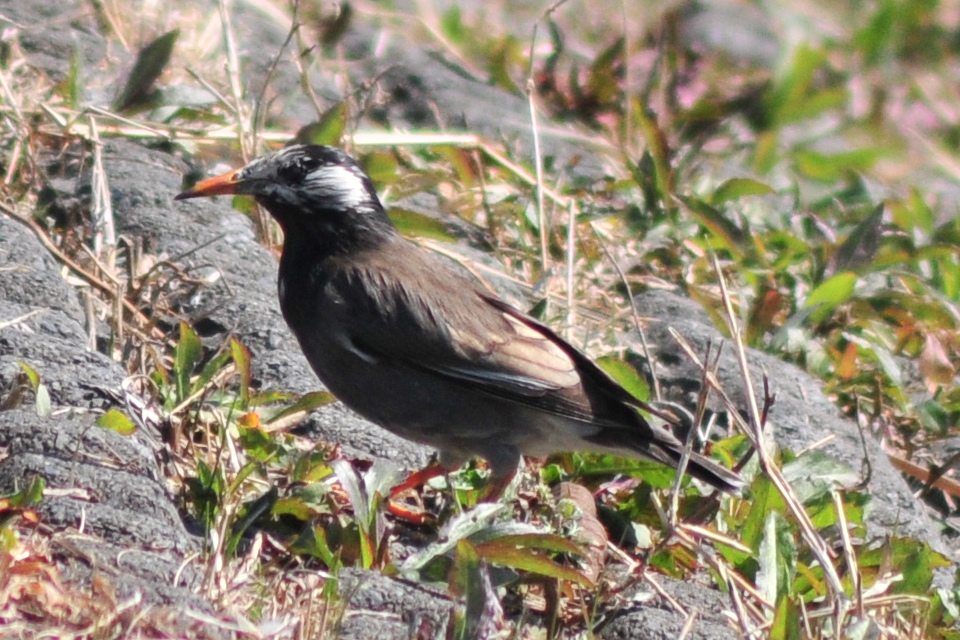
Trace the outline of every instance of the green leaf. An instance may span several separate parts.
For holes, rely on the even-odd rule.
[[[242,407],[248,407],[250,399],[250,388],[252,380],[251,357],[250,351],[241,343],[232,337],[230,340],[230,348],[233,360],[240,375],[240,389],[241,403]]]
[[[423,237],[440,241],[454,243],[458,241],[456,237],[449,233],[446,227],[441,221],[411,210],[392,206],[388,212],[390,219],[403,235]]]
[[[341,564],[338,552],[334,553],[329,543],[326,530],[318,526],[309,529],[296,540],[295,545],[298,552],[308,553],[320,559],[331,571],[335,571],[340,568]]]
[[[463,22],[461,9],[455,2],[450,8],[445,11],[440,22],[441,32],[454,44],[462,43],[465,33],[468,31]]]
[[[263,515],[270,512],[278,497],[278,489],[272,485],[265,493],[245,505],[241,516],[234,521],[232,525],[229,539],[226,546],[226,552],[228,556],[234,556],[245,531]]]
[[[397,181],[399,166],[395,156],[391,153],[384,151],[379,152],[373,152],[365,155],[362,160],[362,165],[365,171],[377,188],[393,184]]]
[[[634,105],[634,111],[639,123],[647,145],[647,151],[653,163],[657,195],[662,205],[666,205],[673,191],[673,173],[670,162],[670,151],[667,136],[656,120],[655,115],[645,106],[636,101]]]
[[[731,251],[738,257],[742,257],[748,247],[749,231],[738,227],[726,214],[697,198],[684,196],[676,196],[697,222],[707,228],[715,239],[723,243],[724,247]]]
[[[580,461],[575,471],[577,476],[584,477],[594,475],[615,475],[622,474],[643,479],[645,483],[656,488],[665,488],[671,486],[676,476],[675,470],[660,463],[636,458],[606,454],[599,454],[584,452],[575,457]]]
[[[34,391],[36,391],[39,387],[41,382],[41,378],[38,372],[24,361],[19,361],[19,365],[21,369],[27,377]]]
[[[782,470],[784,477],[792,487],[799,500],[803,503],[826,494],[833,489],[856,485],[860,479],[859,474],[846,463],[820,450],[810,450],[795,459],[784,464]]]
[[[457,542],[455,560],[450,570],[450,575],[448,580],[451,592],[464,600],[465,606],[462,612],[458,609],[454,612],[455,622],[454,638],[466,639],[476,637],[477,631],[480,627],[484,612],[484,595],[482,570],[477,550],[469,540],[464,539]]]
[[[846,91],[842,88],[838,88],[816,91],[815,86],[818,73],[827,63],[827,53],[804,44],[796,48],[793,57],[784,72],[767,95],[767,122],[770,129],[776,130],[787,124],[816,116],[825,110],[842,105],[846,99]]]
[[[899,22],[899,18],[902,8],[901,3],[896,0],[882,0],[876,4],[877,8],[875,13],[865,22],[865,26],[853,37],[853,44],[862,52],[864,64],[870,66],[874,65],[881,61],[882,54],[893,54],[892,48],[894,29]]]
[[[874,208],[870,215],[858,224],[843,243],[841,244],[833,258],[831,265],[836,271],[853,271],[870,264],[877,252],[881,239],[881,229],[885,207],[883,202]]]
[[[202,344],[197,334],[185,321],[180,321],[180,338],[175,349],[174,362],[174,371],[178,401],[183,401],[190,393],[190,379],[196,365],[202,357]]]
[[[643,402],[649,400],[651,391],[646,379],[634,368],[626,362],[612,356],[602,356],[594,362],[632,395]]]
[[[769,640],[802,640],[803,636],[801,632],[803,628],[803,624],[798,606],[794,602],[792,598],[784,597],[777,602],[772,625],[768,636]]]
[[[759,562],[759,570],[757,576],[757,586],[768,602],[776,602],[786,598],[789,594],[796,568],[796,543],[791,535],[788,523],[780,513],[771,510],[767,515],[758,554]]]
[[[336,398],[330,392],[324,391],[316,391],[302,395],[297,402],[281,411],[272,417],[268,422],[269,424],[277,421],[301,411],[309,413],[320,407],[336,402]]]
[[[320,119],[300,128],[295,135],[293,142],[299,144],[336,145],[341,144],[347,121],[347,102],[340,102],[323,113]]]
[[[886,152],[880,149],[872,148],[862,148],[833,154],[825,154],[810,150],[799,150],[794,155],[794,160],[798,171],[812,179],[827,182],[834,182],[842,179],[851,173],[857,173],[865,171],[873,166]]]
[[[716,189],[711,197],[710,202],[715,207],[731,200],[737,200],[745,196],[758,195],[767,195],[775,192],[768,184],[749,178],[731,178],[723,183]]]
[[[559,553],[567,553],[575,555],[582,555],[582,550],[577,544],[566,538],[555,534],[543,533],[520,533],[500,536],[495,539],[481,544],[507,547],[536,549]]]
[[[141,50],[127,80],[126,85],[114,104],[114,109],[121,112],[140,105],[148,101],[150,90],[163,71],[171,56],[176,42],[179,36],[179,30],[175,29],[157,38]]]
[[[33,474],[28,476],[26,486],[18,492],[5,498],[11,507],[20,508],[25,508],[37,505],[41,502],[45,488],[46,482],[42,475]]]
[[[562,565],[543,555],[531,550],[517,547],[513,545],[501,545],[496,541],[476,544],[476,551],[479,557],[492,564],[563,580],[569,581],[584,587],[593,587],[592,583],[583,575],[574,568]]]
[[[809,294],[804,304],[804,308],[816,308],[811,314],[811,322],[818,323],[826,319],[835,308],[848,301],[853,294],[858,277],[854,272],[841,272],[823,282]]]
[[[210,359],[204,366],[198,378],[194,382],[192,386],[193,390],[201,389],[209,383],[219,371],[225,367],[230,362],[232,355],[228,350],[221,350],[217,355]]]
[[[110,409],[96,420],[97,425],[126,436],[132,435],[137,430],[137,425],[125,414],[117,409]]]
[[[947,567],[952,565],[947,557],[931,549],[927,543],[908,538],[892,537],[885,540],[883,546],[862,550],[858,558],[858,562],[862,568],[890,566],[900,569],[904,579],[894,583],[891,587],[890,593],[919,595],[926,594],[932,583],[934,569]]]
[[[774,510],[782,514],[786,507],[782,496],[772,483],[761,475],[758,475],[751,487],[751,492],[753,496],[753,502],[747,517],[744,521],[741,530],[740,540],[752,549],[758,550],[763,538],[766,526],[767,514]]]

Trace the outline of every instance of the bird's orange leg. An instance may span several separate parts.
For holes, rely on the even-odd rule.
[[[409,475],[406,480],[391,488],[388,498],[386,508],[388,512],[403,521],[418,525],[424,525],[433,519],[431,515],[422,509],[413,509],[408,505],[396,499],[400,494],[419,487],[434,478],[445,474],[449,471],[437,462]]]

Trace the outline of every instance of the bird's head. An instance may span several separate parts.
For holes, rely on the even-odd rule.
[[[252,195],[285,227],[333,223],[333,219],[350,218],[356,223],[371,217],[386,219],[381,203],[369,178],[351,157],[341,150],[333,147],[317,145],[293,145],[257,159],[242,168],[198,182],[193,188],[176,195],[175,200],[229,194]]]

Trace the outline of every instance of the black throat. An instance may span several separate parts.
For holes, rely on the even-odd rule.
[[[318,208],[307,213],[274,204],[264,205],[280,225],[284,233],[284,255],[291,253],[304,256],[313,261],[320,261],[332,257],[346,255],[375,248],[395,237],[398,233],[379,203],[360,209],[345,210],[340,208]]]

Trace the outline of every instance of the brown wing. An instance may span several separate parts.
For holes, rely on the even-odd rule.
[[[545,326],[479,289],[475,284],[416,247],[405,244],[403,259],[394,258],[390,264],[379,264],[376,259],[356,261],[333,284],[349,302],[357,324],[365,330],[350,337],[354,344],[372,357],[425,371],[471,390],[529,406],[545,412],[603,426],[650,430],[636,410],[637,401],[587,358]]]

